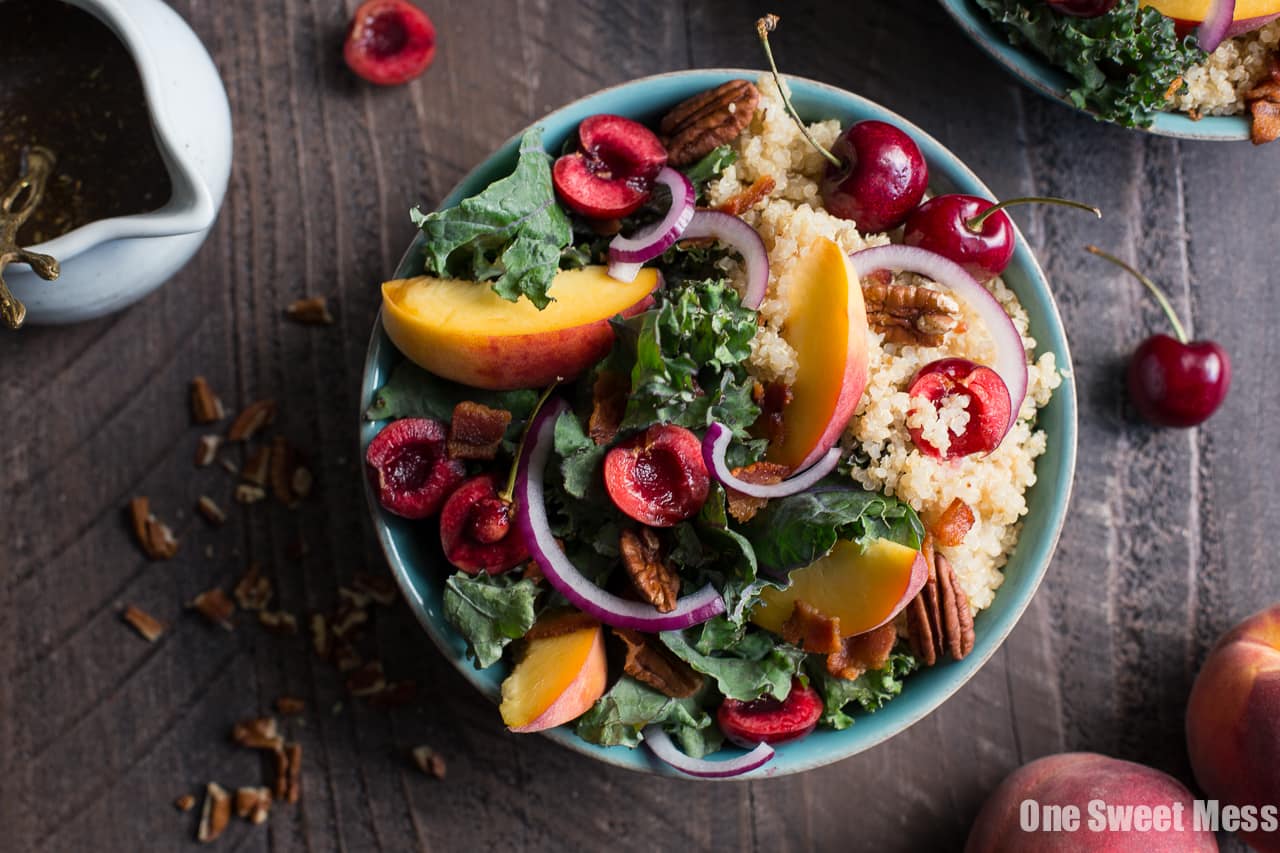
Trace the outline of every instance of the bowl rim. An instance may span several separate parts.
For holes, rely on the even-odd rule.
[[[1060,331],[1062,383],[1053,395],[1064,405],[1063,444],[1065,483],[1053,499],[1057,517],[1040,560],[1022,597],[982,651],[947,665],[963,670],[946,681],[917,712],[907,712],[891,729],[848,750],[835,750],[815,760],[801,760],[781,771],[771,763],[741,776],[713,781],[743,782],[801,773],[842,760],[882,744],[936,711],[988,663],[1020,621],[1042,583],[1060,540],[1073,491],[1078,439],[1078,405],[1069,340],[1048,280],[1021,230],[1015,222],[1015,261],[1022,260],[1032,284],[1044,292],[1049,324]],[[368,477],[362,476],[364,492],[381,550],[416,618],[439,651],[472,686],[492,700],[497,697],[474,679],[476,671],[467,658],[447,652],[453,641],[429,615],[422,598],[400,558]],[[709,85],[741,77],[753,80],[763,72],[754,69],[720,67],[678,70],[635,78],[588,93],[546,114],[505,139],[456,182],[435,208],[442,209],[457,201],[454,196],[475,177],[490,167],[494,157],[517,143],[525,131],[582,106],[586,102],[615,91],[660,80],[684,77],[715,77]],[[821,90],[835,97],[887,115],[916,139],[924,140],[948,157],[947,171],[962,176],[994,198],[985,184],[959,157],[930,134],[896,112],[865,97],[833,85],[795,75],[784,75],[784,79]],[[685,779],[695,779],[654,760],[639,762],[625,759],[641,750],[599,747],[581,740],[569,727],[561,726],[540,733],[591,759],[639,773]],[[374,321],[364,363],[358,416],[358,451],[363,461],[366,431],[376,422],[365,421],[363,411],[378,389],[371,384],[377,356],[383,346],[392,346],[383,331],[381,307]],[[424,238],[419,230],[396,266],[397,272],[417,252]]]
[[[1180,112],[1159,112],[1155,114],[1153,124],[1147,127],[1126,128],[1108,120],[1098,118],[1092,111],[1078,107],[1066,95],[1069,78],[1036,53],[1014,46],[996,32],[991,22],[977,16],[971,6],[971,0],[937,0],[943,8],[966,35],[990,57],[1029,88],[1080,113],[1107,124],[1158,136],[1199,141],[1241,142],[1250,140],[1250,124],[1243,116],[1205,116],[1198,120]]]

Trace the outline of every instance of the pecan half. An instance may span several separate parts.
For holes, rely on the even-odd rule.
[[[620,538],[620,548],[624,565],[636,589],[644,600],[656,607],[661,612],[669,612],[675,609],[680,587],[680,579],[671,566],[666,563],[661,552],[661,543],[656,532],[649,527],[642,527],[638,532],[630,529],[623,531]]]
[[[704,678],[666,648],[656,637],[628,629],[613,628],[613,633],[625,644],[626,652],[623,668],[626,674],[672,698],[687,698],[697,693],[703,685]]]
[[[897,632],[892,622],[871,631],[843,639],[838,649],[827,657],[826,666],[829,673],[836,677],[849,680],[855,679],[867,671],[884,667],[897,640]]]
[[[927,537],[922,551],[930,569],[929,577],[923,589],[907,608],[908,637],[914,654],[926,666],[934,665],[945,653],[956,660],[962,659],[972,651],[975,639],[972,614],[967,598],[958,585],[952,566],[946,557],[934,551],[931,537]]]
[[[263,427],[270,424],[275,418],[277,407],[276,401],[269,399],[262,399],[254,402],[245,407],[237,416],[229,428],[227,438],[231,441],[244,441],[250,439]]]
[[[758,178],[746,188],[727,199],[714,209],[734,216],[738,216],[754,207],[769,196],[776,187],[776,181],[771,177],[766,175]]]
[[[907,344],[931,347],[940,345],[948,332],[961,330],[960,306],[951,295],[921,285],[894,283],[872,278],[871,283],[864,283],[862,287],[868,322],[872,329],[883,334],[886,343]]]
[[[820,654],[833,654],[839,652],[842,646],[839,618],[827,616],[802,600],[797,600],[791,615],[781,626],[781,635],[783,640],[808,652]]]
[[[659,136],[668,152],[669,163],[674,166],[684,166],[694,163],[719,146],[733,141],[750,123],[760,99],[760,93],[754,84],[746,80],[734,80],[683,101],[671,110],[659,123]]]
[[[785,466],[765,461],[760,461],[747,466],[733,469],[731,473],[745,482],[761,485],[775,484],[784,480],[789,469]],[[749,496],[726,486],[727,511],[736,520],[741,523],[749,522],[767,503],[768,499]]]
[[[495,458],[506,430],[513,417],[509,411],[491,408],[471,401],[464,401],[457,404],[454,408],[446,445],[448,457],[452,459],[481,460],[491,460]]]
[[[624,374],[615,371],[601,370],[593,384],[592,409],[588,422],[588,433],[596,445],[602,446],[611,442],[616,436],[624,417],[627,401],[627,395],[630,390],[630,378]]]
[[[963,590],[959,586],[952,567],[948,559],[940,553],[935,557],[939,583],[940,599],[940,609],[943,619],[941,634],[947,650],[953,659],[960,660],[967,656],[974,648],[975,636],[972,614],[968,600]]]

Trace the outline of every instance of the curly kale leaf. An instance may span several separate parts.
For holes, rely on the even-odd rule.
[[[1178,37],[1173,20],[1136,0],[1122,0],[1109,12],[1094,18],[1075,17],[1056,12],[1047,3],[1022,0],[975,0],[1016,46],[1031,47],[1077,81],[1066,93],[1076,106],[1124,126],[1150,126],[1154,113],[1165,109],[1171,89],[1179,85],[1178,79],[1188,68],[1205,59],[1193,36]]]
[[[881,669],[867,671],[854,680],[846,680],[831,675],[826,669],[822,657],[810,656],[807,667],[812,681],[824,699],[824,710],[819,722],[838,730],[846,728],[854,723],[854,719],[843,710],[853,702],[865,712],[874,712],[900,693],[903,686],[901,679],[918,667],[917,661],[911,654],[904,652],[895,652]]]
[[[468,656],[472,658],[477,669],[485,669],[500,660],[505,645],[524,636],[533,625],[535,618],[535,601],[538,591],[532,580],[515,580],[510,576],[469,575],[459,571],[445,581],[443,603],[445,619],[466,639]]]
[[[642,730],[649,725],[659,724],[675,738],[684,752],[695,759],[718,750],[723,739],[711,717],[700,705],[698,697],[679,699],[669,697],[627,676],[623,677],[583,715],[576,722],[576,734],[587,742],[608,746],[620,745],[635,748],[643,739]]]
[[[523,295],[541,310],[551,301],[547,291],[560,265],[562,252],[571,244],[573,235],[569,219],[556,202],[551,173],[551,157],[542,149],[542,129],[532,127],[522,138],[515,171],[452,208],[427,214],[415,208],[410,217],[426,236],[425,257],[427,271],[433,275],[493,282],[493,290],[501,297],[514,303]]]

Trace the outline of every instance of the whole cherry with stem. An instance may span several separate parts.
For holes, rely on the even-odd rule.
[[[1087,211],[1101,219],[1102,213],[1097,207],[1066,199],[1036,196],[1012,198],[997,203],[976,196],[960,194],[944,194],[927,200],[909,214],[904,226],[903,243],[925,249],[953,260],[981,282],[1002,274],[1010,263],[1016,244],[1015,229],[1004,209],[1021,204],[1051,204],[1071,207]]]
[[[1163,291],[1148,277],[1127,263],[1091,244],[1088,251],[1117,265],[1139,280],[1155,298],[1171,323],[1175,336],[1159,334],[1148,337],[1138,347],[1129,361],[1127,376],[1129,394],[1140,415],[1149,423],[1160,426],[1189,427],[1202,423],[1216,411],[1227,396],[1231,378],[1231,365],[1229,355],[1218,343],[1208,340],[1190,341],[1177,315]]]
[[[835,216],[854,221],[862,232],[883,232],[899,226],[919,204],[928,186],[928,168],[920,149],[907,133],[889,123],[872,120],[855,123],[844,131],[829,150],[817,142],[798,115],[783,84],[769,44],[768,33],[775,29],[779,20],[776,15],[767,15],[756,22],[757,31],[785,109],[811,146],[829,162],[820,186],[824,207]]]

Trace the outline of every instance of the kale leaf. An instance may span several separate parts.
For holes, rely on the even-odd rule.
[[[560,469],[563,479],[564,490],[574,498],[585,499],[600,483],[599,473],[606,447],[596,444],[586,433],[574,412],[570,410],[562,413],[557,420],[554,430],[554,452],[561,458]]]
[[[920,547],[924,532],[923,526],[914,510],[908,505],[893,498],[849,486],[819,485],[813,489],[780,499],[773,500],[743,528],[742,533],[752,545],[761,569],[777,576],[811,563],[829,552],[838,540],[851,540],[863,544],[882,537],[916,549]]]
[[[439,377],[405,360],[394,368],[387,382],[378,390],[365,414],[366,419],[372,421],[394,418],[431,418],[447,423],[452,419],[454,407],[460,402],[469,401],[511,412],[513,417],[506,434],[508,440],[515,440],[537,402],[538,392],[531,390],[503,391],[488,391],[465,386]]]
[[[482,574],[474,576],[459,572],[446,579],[443,598],[444,617],[467,640],[467,651],[478,669],[483,669],[500,660],[504,647],[511,641],[523,637],[534,624],[537,587],[532,580],[515,580],[511,575],[493,576]]]
[[[547,292],[560,265],[562,251],[570,245],[573,236],[569,219],[557,204],[551,176],[551,158],[542,147],[542,129],[534,127],[522,137],[515,171],[450,209],[424,214],[415,207],[410,218],[426,234],[425,259],[427,271],[434,275],[493,282],[493,290],[504,299],[514,302],[524,295],[540,310],[551,302]]]
[[[576,733],[584,740],[598,745],[636,747],[643,739],[641,732],[648,725],[659,724],[675,737],[683,752],[697,759],[720,748],[722,736],[709,715],[700,708],[698,697],[679,699],[669,697],[627,676],[623,677],[582,716],[576,721]]]
[[[824,699],[824,710],[819,722],[838,730],[846,728],[854,723],[854,719],[843,711],[851,703],[856,703],[863,711],[874,712],[900,693],[903,685],[901,679],[917,667],[917,661],[911,654],[904,652],[895,652],[881,669],[867,671],[854,680],[845,680],[832,675],[826,669],[823,657],[811,656],[807,668],[816,687]]]
[[[1136,0],[1122,0],[1110,11],[1094,18],[1077,17],[1059,13],[1045,3],[1022,0],[976,0],[1016,46],[1029,46],[1072,77],[1078,83],[1066,93],[1075,106],[1125,126],[1149,126],[1155,113],[1166,108],[1171,88],[1180,85],[1179,76],[1206,56],[1192,36],[1178,37],[1173,20]]]
[[[792,678],[797,674],[805,656],[800,649],[783,643],[772,634],[759,630],[727,630],[723,624],[718,623],[709,636],[705,628],[663,632],[658,635],[667,648],[697,671],[713,678],[720,692],[726,697],[750,702],[765,695],[784,701],[791,690]]]
[[[684,175],[693,185],[698,198],[702,198],[708,184],[719,177],[727,168],[738,160],[738,155],[731,145],[725,144],[717,147],[683,171]]]

